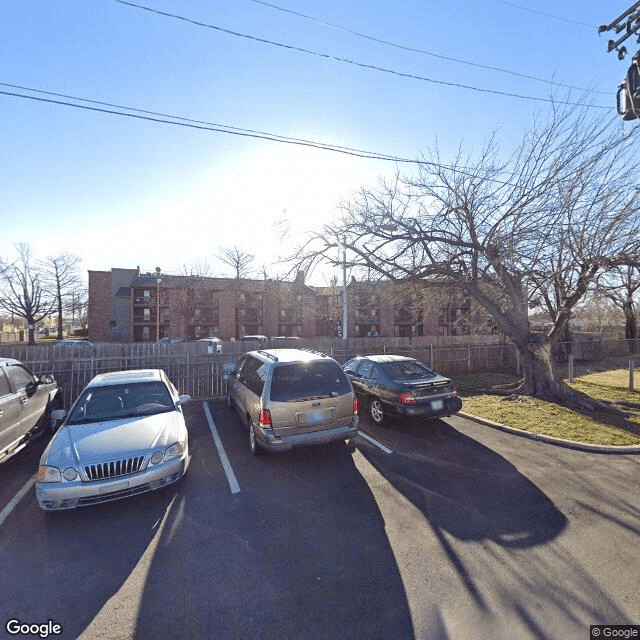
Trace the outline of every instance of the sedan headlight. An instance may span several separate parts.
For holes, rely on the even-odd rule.
[[[37,475],[37,481],[47,483],[61,482],[62,478],[60,470],[56,467],[44,465],[41,465],[38,470]]]
[[[187,445],[185,441],[181,441],[174,444],[167,449],[164,454],[164,461],[169,460],[176,457],[180,457],[186,450]]]
[[[163,461],[164,456],[164,452],[162,451],[156,451],[151,457],[150,462],[153,464],[158,464]]]

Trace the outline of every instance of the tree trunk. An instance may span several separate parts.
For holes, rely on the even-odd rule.
[[[608,404],[596,400],[582,393],[572,389],[562,381],[556,379],[552,358],[552,343],[546,342],[541,342],[540,337],[532,337],[526,347],[519,346],[523,363],[524,380],[516,392],[523,395],[527,395],[566,406],[577,410],[598,411],[623,415],[625,413]]]
[[[521,350],[523,365],[524,380],[518,392],[542,399],[555,400],[561,392],[561,387],[566,386],[556,382],[553,367],[550,343],[537,344],[531,341],[525,350]]]

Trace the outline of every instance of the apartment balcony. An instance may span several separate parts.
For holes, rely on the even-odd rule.
[[[134,306],[138,306],[149,307],[157,305],[157,298],[153,297],[134,297]]]

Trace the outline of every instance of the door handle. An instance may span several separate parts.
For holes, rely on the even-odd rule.
[[[24,397],[22,398],[21,399],[21,403],[22,405],[26,405],[28,401],[28,398]]]

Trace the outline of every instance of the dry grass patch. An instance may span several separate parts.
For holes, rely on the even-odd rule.
[[[465,374],[454,378],[464,402],[463,411],[496,422],[527,431],[578,442],[613,446],[640,445],[640,392],[627,392],[628,370],[616,370],[599,373],[588,373],[573,380],[572,387],[594,398],[617,405],[621,402],[628,403],[638,403],[638,408],[626,405],[622,407],[629,415],[625,417],[602,413],[584,414],[554,403],[547,402],[526,396],[506,397],[489,393],[491,388],[498,389],[515,381],[515,376],[507,374]],[[477,393],[473,390],[480,388],[489,389],[488,393]],[[640,373],[637,379],[640,385]]]

